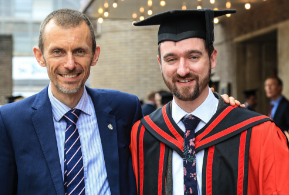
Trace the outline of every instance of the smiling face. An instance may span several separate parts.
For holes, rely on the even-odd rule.
[[[34,48],[34,53],[40,65],[47,68],[48,75],[52,83],[51,88],[53,94],[59,93],[64,94],[74,94],[78,93],[82,94],[85,83],[89,76],[90,72],[90,67],[96,64],[98,58],[99,52],[99,47],[97,48],[95,53],[93,55],[92,49],[92,45],[90,33],[89,28],[85,22],[83,22],[79,25],[75,27],[69,28],[64,28],[56,25],[52,19],[46,26],[44,32],[45,36],[44,43],[44,50],[42,54],[39,48]]]
[[[182,101],[192,101],[196,99],[203,93],[209,82],[211,69],[216,66],[216,60],[217,52],[218,51],[214,50],[210,59],[207,51],[205,47],[204,40],[199,38],[190,38],[178,42],[168,41],[162,42],[160,46],[160,50],[161,58],[162,59],[158,58],[163,78],[167,86],[176,98]]]

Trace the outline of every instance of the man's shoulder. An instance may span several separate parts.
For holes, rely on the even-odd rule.
[[[283,104],[288,107],[289,106],[289,102],[287,98],[283,96],[282,97],[282,98],[280,102],[280,104]]]
[[[109,89],[101,89],[91,88],[87,88],[88,91],[92,96],[96,94],[104,96],[104,97],[109,99],[112,100],[122,98],[135,98],[136,96],[131,94],[115,90]]]

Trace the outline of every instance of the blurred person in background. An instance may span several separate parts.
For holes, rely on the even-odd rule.
[[[156,92],[152,91],[147,95],[147,100],[143,106],[142,105],[142,110],[143,116],[145,116],[151,113],[156,110],[155,96]]]
[[[162,101],[162,94],[168,93],[168,91],[164,90],[160,90],[156,92],[155,97],[155,101],[157,109],[162,107],[163,106]]]
[[[245,104],[244,102],[245,108],[246,108],[252,111],[255,111],[255,108],[257,104],[257,98],[256,91],[258,90],[254,89],[252,90],[247,90],[243,92],[245,97]]]
[[[173,94],[170,92],[165,92],[167,93],[163,93],[159,94],[161,95],[161,102],[162,106],[163,106],[172,101],[173,99]]]
[[[135,179],[131,164],[131,156],[129,150],[131,128],[134,123],[142,117],[140,103],[136,96],[112,90],[86,88],[85,83],[89,76],[90,70],[97,62],[101,48],[96,45],[93,27],[88,18],[82,12],[66,9],[61,9],[53,12],[46,17],[40,26],[39,47],[33,47],[34,55],[40,66],[46,67],[51,83],[38,94],[17,102],[1,106],[0,113],[0,186],[2,195],[23,194],[21,195],[44,194],[54,195],[97,194],[107,195],[114,194],[135,195],[136,191]]]
[[[277,77],[270,77],[265,80],[265,88],[266,96],[270,99],[270,103],[269,107],[268,116],[273,119],[275,123],[279,126],[281,130],[285,131],[289,131],[289,101],[282,95],[283,83],[281,79]]]

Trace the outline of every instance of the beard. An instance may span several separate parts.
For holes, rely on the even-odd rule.
[[[209,68],[207,75],[205,75],[204,79],[200,80],[198,75],[196,75],[189,73],[183,77],[179,76],[178,74],[174,75],[172,79],[172,83],[165,79],[165,78],[162,72],[162,76],[165,83],[169,89],[173,94],[175,97],[183,101],[192,101],[198,98],[199,96],[204,90],[210,81],[211,69]],[[192,92],[190,92],[191,86],[184,87],[180,88],[177,88],[176,84],[177,80],[186,80],[189,79],[193,79],[197,82],[196,83]]]
[[[65,87],[59,84],[60,83],[56,83],[56,85],[55,85],[57,89],[59,89],[62,93],[69,94],[73,94],[78,92],[84,85],[83,81],[82,83],[81,81],[80,85],[77,86],[73,88]],[[75,83],[69,82],[66,83],[69,85],[73,84]]]

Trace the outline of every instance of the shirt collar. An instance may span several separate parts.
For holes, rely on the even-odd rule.
[[[52,107],[52,111],[54,118],[56,121],[60,121],[62,119],[63,115],[67,113],[71,109],[67,106],[54,97],[51,90],[51,84],[50,82],[48,89],[48,94]],[[92,109],[90,109],[89,102],[88,94],[85,87],[84,86],[84,91],[80,100],[78,103],[74,108],[81,110],[84,113],[88,115],[91,115],[92,113]]]
[[[278,99],[274,101],[272,99],[270,102],[271,105],[275,105],[274,106],[279,104],[283,96],[281,95]]]
[[[218,104],[218,100],[214,95],[210,89],[208,87],[209,93],[207,97],[203,103],[192,112],[191,113],[187,113],[176,104],[175,99],[173,99],[172,104],[172,117],[176,123],[179,123],[182,118],[188,114],[191,114],[197,117],[203,121],[204,123],[208,123],[211,118],[215,112]]]

